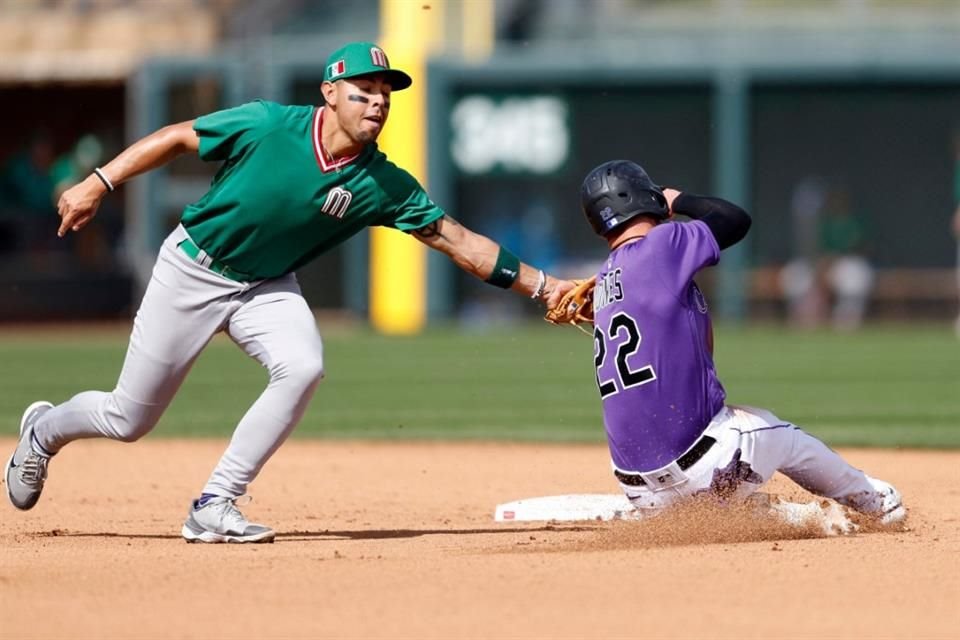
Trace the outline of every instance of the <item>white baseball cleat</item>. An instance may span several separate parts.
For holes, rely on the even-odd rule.
[[[33,446],[33,435],[34,427],[38,419],[54,406],[49,402],[40,401],[32,403],[25,411],[20,422],[20,437],[16,448],[6,465],[5,476],[7,495],[14,507],[21,510],[30,510],[37,502],[42,492],[47,475],[49,456],[38,453]]]
[[[273,543],[275,536],[275,531],[263,525],[251,523],[245,518],[236,505],[238,498],[213,497],[200,506],[196,500],[192,503],[190,511],[181,531],[182,536],[189,542],[220,543]]]
[[[868,514],[876,518],[879,523],[884,526],[891,526],[898,525],[906,519],[907,512],[902,502],[902,497],[898,490],[890,484],[884,481],[872,478],[868,476],[868,480],[877,492],[881,499],[880,512]]]
[[[866,491],[839,498],[838,502],[854,509],[867,518],[867,522],[860,521],[863,525],[871,525],[875,528],[895,528],[902,524],[906,518],[907,511],[903,504],[901,495],[897,489],[887,482],[867,476],[868,481],[874,491]]]

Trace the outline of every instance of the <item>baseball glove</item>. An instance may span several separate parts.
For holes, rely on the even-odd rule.
[[[576,285],[563,296],[557,306],[547,311],[544,317],[546,321],[555,324],[571,324],[576,326],[582,323],[592,324],[594,319],[593,310],[593,299],[596,276],[582,280],[572,280]]]

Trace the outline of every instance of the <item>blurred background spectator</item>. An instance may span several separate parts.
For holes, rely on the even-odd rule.
[[[53,201],[57,202],[62,192],[86,178],[103,159],[103,146],[96,136],[88,133],[81,136],[72,148],[58,157],[51,167],[50,176],[53,186]]]
[[[869,245],[867,238],[870,229],[865,215],[852,209],[849,192],[842,188],[836,188],[829,193],[825,206],[821,229],[821,241],[822,253],[818,270],[824,273],[831,296],[832,310],[831,318],[834,329],[849,330],[859,328],[863,321],[868,297],[874,281],[874,272],[869,259]]]
[[[30,137],[24,146],[9,157],[0,170],[0,218],[3,222],[3,251],[8,252],[20,251],[29,252],[44,248],[43,222],[54,212],[51,170],[55,157],[53,142],[48,132],[38,129]]]
[[[790,322],[798,327],[811,328],[819,326],[829,317],[834,329],[853,330],[861,327],[874,278],[874,271],[869,260],[868,225],[865,217],[851,208],[849,191],[842,187],[826,188],[820,180],[812,179],[799,184],[793,200],[797,257],[785,266],[781,275],[781,283],[788,300]]]
[[[820,238],[819,233],[819,221],[826,198],[826,185],[820,177],[811,176],[801,180],[792,191],[791,203],[792,259],[785,265],[780,274],[780,284],[788,303],[788,316],[790,323],[799,328],[809,328],[820,324],[825,303],[822,287],[818,285],[815,267],[819,259]]]
[[[97,223],[88,227],[82,234],[68,236],[68,240],[78,262],[85,267],[95,270],[108,270],[115,264],[114,253],[120,251],[119,244],[122,232],[122,212],[118,209],[116,198],[106,198],[97,214]],[[74,145],[58,157],[51,167],[52,197],[54,203],[58,202],[62,192],[83,180],[92,173],[93,169],[106,160],[103,144],[97,135],[90,133],[80,136]]]
[[[954,199],[956,206],[952,222],[952,228],[957,244],[957,263],[956,267],[957,271],[956,275],[958,288],[958,293],[960,293],[960,128],[958,128],[954,135],[953,142],[953,149],[955,158],[954,163]],[[960,338],[960,311],[958,311],[958,315],[955,321],[955,332],[958,338]]]

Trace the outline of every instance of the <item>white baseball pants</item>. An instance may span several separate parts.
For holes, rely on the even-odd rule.
[[[682,500],[703,493],[712,493],[728,499],[743,499],[756,491],[779,471],[808,491],[868,513],[880,511],[882,498],[863,472],[853,467],[820,440],[808,434],[794,424],[783,421],[764,409],[734,405],[723,407],[703,433],[717,441],[706,454],[685,471],[674,463],[661,469],[641,474],[648,482],[642,486],[632,486],[621,483],[621,488],[636,507],[646,511],[657,512]]]
[[[278,449],[301,418],[323,374],[322,343],[314,319],[293,273],[276,279],[246,283],[229,280],[192,261],[177,247],[188,235],[180,225],[165,239],[134,323],[125,361],[114,391],[84,391],[45,414],[35,429],[37,442],[53,454],[72,441],[83,438],[104,437],[131,443],[151,431],[173,398],[199,354],[220,330],[269,371],[269,384],[236,427],[229,445],[202,492],[228,497],[242,496],[268,459]]]

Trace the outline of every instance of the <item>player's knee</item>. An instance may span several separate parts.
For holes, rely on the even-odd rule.
[[[297,368],[297,376],[301,383],[311,387],[315,386],[321,381],[324,376],[324,368],[322,358],[313,358],[300,362]]]
[[[324,376],[324,368],[323,359],[321,354],[305,353],[276,367],[272,374],[275,379],[282,379],[295,386],[306,388],[311,388],[317,385]]]
[[[143,437],[150,430],[116,430],[116,435],[114,439],[120,441],[120,442],[131,443],[136,441]]]
[[[104,413],[111,438],[123,442],[129,443],[137,441],[151,431],[158,422],[163,410],[154,406],[141,404],[126,400],[114,394]]]

